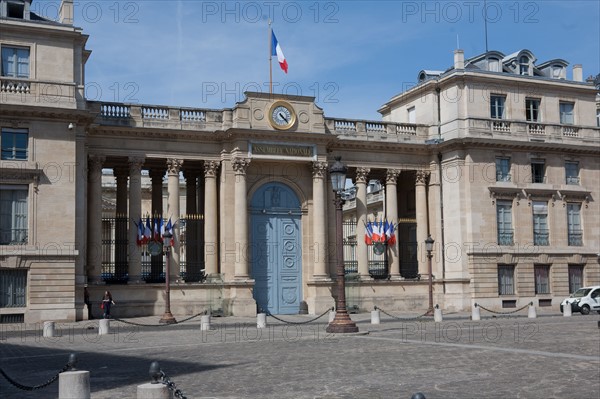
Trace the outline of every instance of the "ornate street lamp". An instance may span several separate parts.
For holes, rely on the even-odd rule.
[[[173,237],[173,235],[169,232],[165,232],[163,235],[163,243],[164,249],[166,256],[166,263],[165,280],[166,290],[165,311],[162,317],[159,322],[163,324],[173,324],[177,322],[171,312],[170,307],[170,249]]]
[[[432,254],[433,246],[435,241],[429,234],[425,242],[425,247],[427,252],[428,264],[428,277],[429,293],[428,291],[429,297],[429,305],[427,315],[432,315],[434,311],[433,304],[433,296],[432,273]]]
[[[336,157],[334,163],[329,170],[332,183],[332,187],[335,194],[336,218],[336,226],[337,264],[336,268],[337,280],[337,289],[338,291],[336,303],[336,314],[334,319],[325,330],[329,333],[349,333],[358,332],[358,328],[348,315],[346,307],[345,288],[345,270],[343,258],[343,242],[342,221],[343,223],[342,209],[344,202],[342,198],[342,193],[345,188],[347,167],[341,161],[341,157]]]

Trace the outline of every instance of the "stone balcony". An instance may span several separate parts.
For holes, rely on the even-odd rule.
[[[428,138],[429,126],[407,123],[401,123],[381,121],[357,120],[352,119],[330,118],[325,118],[326,131],[332,134],[340,136],[341,139],[346,140],[386,141],[395,142],[407,142],[422,143]]]

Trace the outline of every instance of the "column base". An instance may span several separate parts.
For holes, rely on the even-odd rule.
[[[345,312],[336,312],[335,319],[326,327],[326,332],[331,333],[355,333],[359,331],[359,330],[355,323],[350,319],[349,315]]]
[[[400,281],[405,279],[400,275],[399,274],[397,275],[391,275],[389,278],[389,280],[394,281]]]

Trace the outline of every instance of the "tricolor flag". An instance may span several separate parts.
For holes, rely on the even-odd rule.
[[[271,31],[272,35],[272,42],[271,46],[272,50],[272,56],[277,56],[278,61],[282,70],[287,74],[288,70],[288,64],[286,60],[282,50],[279,44],[273,31]]]
[[[166,225],[164,233],[169,233],[173,238],[173,227],[174,227],[171,221],[171,219],[170,217]],[[173,246],[173,244],[174,240],[172,238],[171,240],[171,246]]]
[[[394,225],[393,223],[386,220],[385,225],[385,235],[388,245],[393,245],[396,243],[396,239]]]
[[[143,245],[144,237],[144,224],[141,218],[140,218],[138,223],[137,224],[137,231],[136,244],[139,246]]]
[[[147,216],[145,226],[144,234],[143,243],[146,244],[151,240],[152,236],[152,228],[149,216]]]
[[[371,245],[373,241],[373,230],[371,222],[368,222],[365,226],[365,241],[366,245]]]

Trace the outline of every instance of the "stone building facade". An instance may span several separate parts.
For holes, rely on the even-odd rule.
[[[0,0],[2,62],[0,126],[2,130],[0,257],[0,315],[3,321],[80,320],[86,317],[82,288],[87,284],[94,302],[109,288],[119,305],[113,309],[116,316],[163,314],[165,273],[170,269],[172,309],[175,314],[194,314],[209,308],[236,315],[254,315],[259,308],[282,314],[296,313],[304,301],[313,315],[332,307],[336,260],[335,215],[328,166],[340,155],[354,187],[348,196],[344,214],[354,225],[353,269],[348,284],[348,301],[365,311],[376,305],[391,310],[426,310],[429,274],[424,242],[429,234],[435,239],[432,269],[435,303],[448,310],[467,310],[475,302],[498,309],[529,304],[558,307],[559,300],[576,286],[600,284],[599,245],[600,130],[596,124],[596,88],[583,80],[581,66],[574,66],[572,79],[567,79],[567,62],[559,59],[539,64],[528,49],[507,56],[495,51],[465,60],[462,51],[456,50],[453,66],[446,71],[421,71],[417,85],[381,106],[382,121],[329,118],[311,97],[246,93],[246,99],[232,108],[215,110],[87,101],[84,94],[87,35],[73,25],[72,1],[62,1],[59,23],[48,21],[30,12],[30,1]],[[383,271],[373,269],[372,249],[364,243],[365,222],[377,214],[396,223],[398,243],[385,247]],[[174,243],[167,253],[138,242],[138,223],[157,216],[173,222]]]

